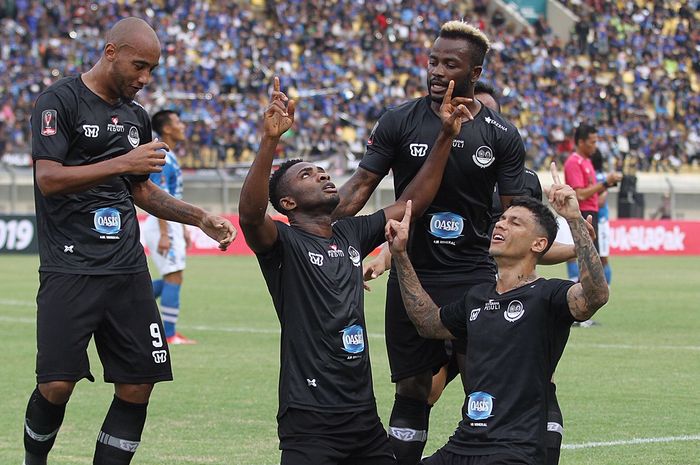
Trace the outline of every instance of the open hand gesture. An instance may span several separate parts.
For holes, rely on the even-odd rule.
[[[392,254],[402,253],[406,251],[407,244],[411,220],[411,212],[412,204],[411,200],[407,200],[403,218],[400,222],[396,220],[392,219],[388,221],[385,227],[385,236]]]
[[[462,123],[473,120],[473,116],[466,105],[474,100],[473,99],[462,97],[458,97],[452,98],[453,89],[455,85],[453,79],[448,83],[448,87],[439,110],[439,115],[443,125],[443,130],[448,136],[453,137],[459,134]]]
[[[265,111],[263,117],[263,131],[265,136],[274,137],[279,137],[291,127],[294,121],[295,101],[289,99],[284,93],[280,91],[280,85],[279,78],[275,75],[273,83],[273,90],[269,105]]]
[[[572,219],[581,218],[581,213],[576,194],[573,188],[563,183],[560,178],[555,162],[552,162],[550,168],[553,181],[553,185],[550,187],[548,199],[556,212],[567,220]]]

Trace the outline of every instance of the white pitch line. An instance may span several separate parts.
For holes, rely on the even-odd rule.
[[[29,307],[36,307],[36,303],[34,302],[26,301],[12,300],[4,299],[0,299],[0,306]]]
[[[655,345],[651,346],[647,345],[612,344],[600,344],[578,343],[573,343],[570,347],[586,348],[609,349],[638,350],[651,350],[655,349],[670,350],[683,350],[700,351],[700,346],[689,346],[667,345]]]
[[[592,442],[577,444],[563,444],[560,448],[569,450],[616,446],[636,445],[654,443],[664,443],[686,441],[700,441],[700,435],[686,435],[682,436],[647,438],[636,438],[628,440],[620,440],[601,442]]]

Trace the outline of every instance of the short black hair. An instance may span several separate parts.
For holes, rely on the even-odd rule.
[[[509,207],[522,207],[528,209],[533,215],[537,223],[546,234],[548,242],[547,247],[541,252],[540,256],[544,255],[552,246],[556,237],[558,229],[558,225],[555,216],[550,209],[539,200],[528,196],[520,196],[513,199]]]
[[[597,134],[597,129],[593,125],[586,123],[582,123],[575,129],[574,136],[574,141],[577,145],[580,141],[587,139],[591,134]]]
[[[269,180],[269,195],[270,201],[275,210],[282,214],[286,215],[287,211],[280,205],[280,200],[284,195],[280,186],[282,178],[289,168],[303,161],[302,159],[290,159],[280,164],[277,170],[272,173]]]
[[[466,41],[470,46],[470,58],[472,66],[482,66],[486,55],[490,48],[490,42],[487,36],[479,29],[472,25],[462,21],[453,20],[443,24],[439,33],[438,37],[448,39],[458,39]]]
[[[153,131],[158,135],[162,135],[163,128],[169,123],[171,119],[171,115],[178,115],[178,112],[171,110],[161,110],[155,113],[151,119],[151,123]]]
[[[491,96],[496,100],[497,92],[495,88],[489,84],[482,80],[478,80],[474,85],[474,94],[483,93],[487,94]]]

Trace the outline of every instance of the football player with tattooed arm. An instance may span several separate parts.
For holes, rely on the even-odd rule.
[[[37,99],[31,117],[36,209],[40,263],[40,283],[37,299],[37,329],[36,388],[29,398],[24,425],[25,465],[45,465],[64,418],[66,406],[78,381],[84,378],[93,381],[86,348],[93,337],[104,371],[104,382],[114,383],[114,396],[97,438],[93,463],[99,465],[128,465],[140,442],[150,395],[156,382],[172,380],[169,352],[140,240],[135,205],[160,218],[197,226],[219,243],[223,251],[235,239],[236,231],[229,221],[172,197],[149,180],[149,174],[162,172],[168,145],[152,138],[148,113],[133,99],[139,90],[149,83],[160,56],[160,43],[155,32],[144,20],[131,17],[117,22],[108,32],[101,58],[88,72],[62,79],[47,88]]]
[[[406,250],[410,221],[410,210],[401,222],[388,221],[386,235],[397,271],[402,297],[409,316],[422,336],[437,339],[467,338],[466,393],[462,419],[456,431],[446,444],[423,462],[427,465],[536,465],[544,463],[549,381],[564,350],[573,322],[589,320],[608,300],[609,292],[601,262],[580,211],[575,190],[562,183],[553,163],[552,172],[554,182],[549,193],[549,200],[556,212],[567,220],[573,236],[582,277],[579,283],[558,279],[545,279],[537,276],[535,268],[539,258],[553,243],[557,229],[556,219],[550,210],[539,201],[526,197],[515,198],[495,226],[490,243],[490,253],[498,264],[497,282],[474,286],[458,301],[441,307],[434,303],[419,282]]]

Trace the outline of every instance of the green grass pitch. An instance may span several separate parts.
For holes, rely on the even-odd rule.
[[[595,317],[601,326],[574,329],[556,375],[559,396],[566,423],[561,465],[700,465],[700,260],[696,258],[613,258],[614,281],[610,303]],[[198,340],[199,344],[171,348],[176,382],[158,384],[152,396],[146,428],[133,464],[153,465],[216,464],[270,465],[279,463],[276,430],[278,354],[278,324],[262,278],[253,257],[189,257],[182,297],[181,332]],[[38,282],[37,257],[1,256],[0,261],[0,343],[2,347],[2,374],[0,378],[0,465],[19,465],[22,461],[22,422],[27,399],[34,385],[35,332],[34,301]],[[91,347],[92,370],[99,382],[79,382],[48,463],[59,465],[90,464],[97,433],[112,396],[112,387],[101,382],[101,367],[95,352]],[[367,296],[366,309],[379,411],[386,425],[393,397],[382,335],[384,279],[378,279]],[[451,384],[433,411],[427,455],[443,444],[458,422],[462,397],[458,384]],[[564,266],[539,269],[545,276],[564,276]]]

